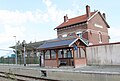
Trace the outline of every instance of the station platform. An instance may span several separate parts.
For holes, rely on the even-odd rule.
[[[37,64],[30,64],[26,66],[20,65],[4,64],[0,64],[0,72],[12,73],[14,74],[28,76],[39,78],[51,79],[61,81],[119,81],[120,79],[120,66],[86,66],[78,68],[75,68],[66,66],[58,68],[43,67],[39,67],[39,65]]]

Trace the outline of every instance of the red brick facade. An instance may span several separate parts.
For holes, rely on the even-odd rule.
[[[87,28],[89,30],[88,37],[89,43],[92,43],[94,45],[95,44],[104,43],[108,43],[109,42],[108,29],[107,25],[106,24],[100,14],[99,12],[97,15],[96,13],[96,17],[95,15],[88,23]]]
[[[90,46],[91,45],[105,43],[109,43],[109,39],[108,30],[109,26],[106,21],[104,17],[105,17],[105,13],[103,16],[99,11],[90,12],[90,7],[88,6],[86,6],[86,14],[81,16],[76,17],[71,19],[67,19],[69,18],[67,17],[62,24],[55,28],[56,30],[57,28],[57,34],[58,38],[69,36],[76,36],[81,33],[82,35],[81,37],[88,40]]]

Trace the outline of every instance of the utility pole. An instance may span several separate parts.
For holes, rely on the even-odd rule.
[[[26,61],[25,54],[26,56],[25,44],[26,44],[25,40],[23,40],[22,45],[24,49],[23,58],[24,56],[24,66],[26,66]]]
[[[16,36],[12,36],[15,38],[15,51],[16,55],[15,62],[17,66],[17,47]]]

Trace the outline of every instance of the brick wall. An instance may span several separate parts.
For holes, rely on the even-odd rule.
[[[57,32],[57,36],[59,37],[65,34],[69,35],[74,33],[75,34],[77,33],[75,32],[83,31],[87,29],[87,24],[84,23],[84,24],[77,25],[66,28],[64,28],[61,30],[58,29]]]
[[[45,67],[57,67],[57,61],[55,60],[45,60]]]
[[[86,58],[82,58],[80,59],[75,59],[75,68],[79,67],[87,65],[86,64]]]
[[[101,33],[102,37],[101,35],[102,39],[102,43],[108,43],[109,41],[108,30],[107,26],[103,20],[98,13],[97,15],[92,18],[89,22],[88,24],[88,28],[90,32],[88,34],[88,38],[90,43],[97,44],[99,44],[99,33]],[[99,28],[99,26],[100,26],[100,27]]]

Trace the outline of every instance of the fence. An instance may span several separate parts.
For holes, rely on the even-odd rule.
[[[1,57],[0,59],[0,63],[5,64],[15,64],[15,58],[9,57],[5,58]],[[26,64],[39,64],[39,57],[26,57]],[[18,57],[17,62],[19,64],[23,64],[24,63],[23,60],[24,60],[23,57]]]

